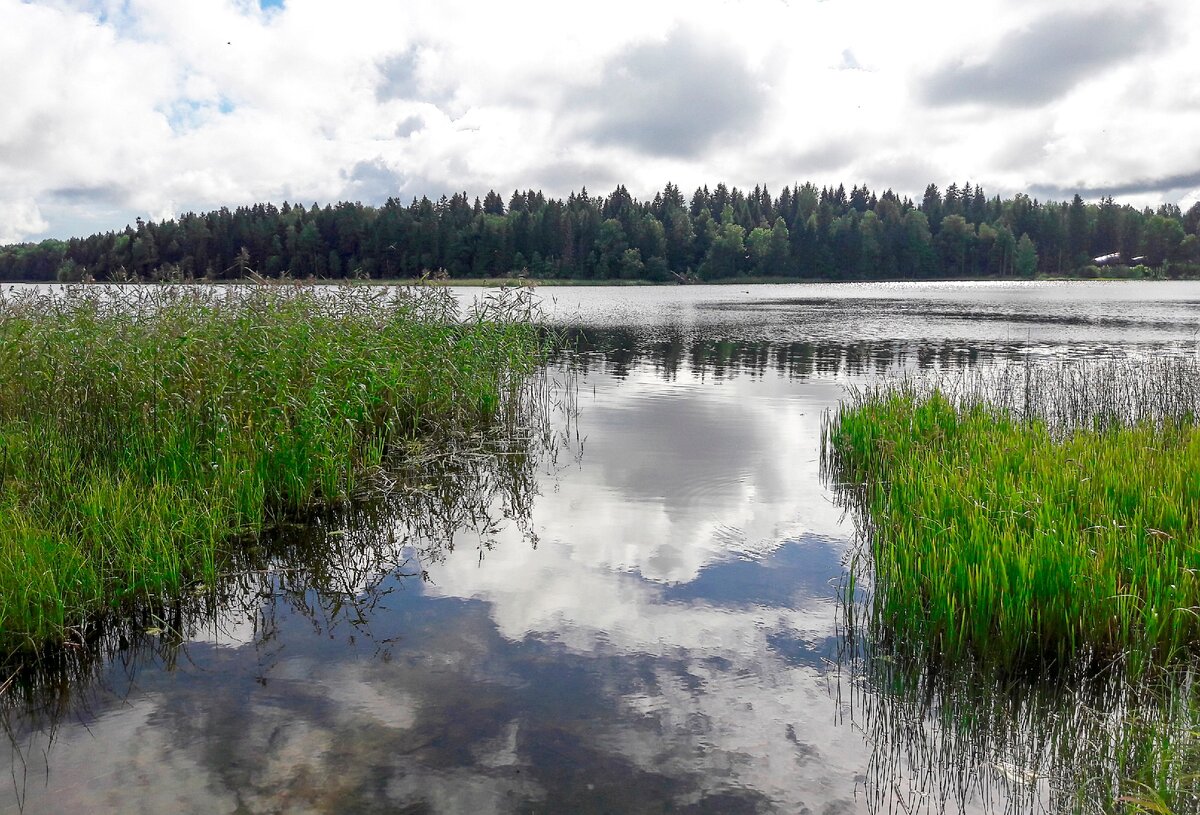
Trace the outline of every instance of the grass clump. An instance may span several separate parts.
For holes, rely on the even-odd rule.
[[[55,294],[0,295],[0,648],[7,650],[62,640],[97,615],[131,602],[162,597],[194,583],[212,584],[235,539],[254,534],[282,516],[370,492],[372,476],[410,438],[468,433],[513,406],[513,396],[540,359],[540,343],[525,299],[500,295],[461,318],[449,293],[433,289],[237,287],[226,289],[171,287],[146,289],[68,289]]]
[[[872,628],[882,640],[905,645],[945,661],[972,656],[1013,672],[1050,664],[1068,667],[1119,659],[1132,674],[1194,653],[1200,634],[1200,434],[1194,419],[1200,391],[1200,364],[1182,359],[1168,362],[1120,363],[1107,366],[1067,365],[1001,370],[986,381],[936,383],[922,388],[903,382],[859,393],[834,416],[825,434],[827,465],[864,513],[874,572]]]

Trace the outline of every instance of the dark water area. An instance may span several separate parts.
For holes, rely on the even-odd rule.
[[[1109,699],[1011,693],[976,682],[915,695],[857,665],[840,602],[855,549],[855,527],[820,476],[822,418],[850,386],[907,371],[963,369],[1012,359],[1195,354],[1200,350],[1200,283],[979,284],[544,289],[544,317],[568,339],[548,374],[555,395],[536,443],[516,457],[476,456],[399,475],[394,499],[282,531],[214,598],[194,598],[175,620],[148,618],[60,674],[14,680],[0,698],[8,738],[0,741],[0,813],[119,812],[291,813],[744,812],[826,813],[1054,811],[1068,753],[1103,749]]]

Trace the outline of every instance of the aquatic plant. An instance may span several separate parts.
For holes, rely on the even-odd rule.
[[[1194,655],[1200,636],[1200,490],[1200,363],[1186,359],[1094,365],[1016,366],[978,378],[919,383],[901,381],[858,392],[830,420],[825,433],[826,462],[845,499],[861,511],[874,577],[871,611],[880,637],[901,641],[943,661],[974,656],[1009,671],[1121,660],[1132,673]]]
[[[827,421],[823,438],[825,472],[859,522],[864,547],[853,559],[842,611],[846,645],[858,689],[874,750],[867,787],[873,811],[944,811],[976,805],[999,812],[1200,812],[1200,694],[1193,674],[1200,633],[1200,360],[1178,358],[988,366],[930,378],[900,379],[854,392]]]
[[[519,408],[516,396],[541,357],[541,343],[524,296],[509,294],[484,299],[469,315],[459,315],[451,293],[438,289],[261,287],[69,288],[60,292],[0,295],[0,647],[10,650],[82,636],[90,618],[133,601],[173,594],[192,584],[212,584],[236,543],[291,515],[373,492],[388,483],[384,465],[406,456],[407,442],[461,436]]]

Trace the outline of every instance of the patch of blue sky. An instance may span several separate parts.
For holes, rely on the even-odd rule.
[[[259,0],[260,8],[265,11],[273,9],[279,9],[283,8],[285,4],[285,0]]]
[[[109,26],[115,30],[119,36],[131,36],[136,28],[136,21],[127,0],[120,2],[94,2],[90,4],[91,8],[82,9],[93,13],[98,24],[102,26]]]
[[[233,102],[222,95],[216,102],[210,100],[182,99],[175,100],[165,111],[169,125],[175,132],[184,132],[195,129],[218,115],[226,115],[233,112],[236,108]]]
[[[662,593],[667,602],[703,602],[715,606],[738,607],[757,606],[775,608],[800,608],[834,599],[829,583],[842,575],[841,549],[837,544],[819,536],[807,535],[795,540],[787,541],[765,558],[750,560],[729,560],[708,565],[690,582],[668,586]]]

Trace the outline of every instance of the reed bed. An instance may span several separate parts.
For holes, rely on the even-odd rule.
[[[1095,430],[1142,425],[1195,424],[1200,416],[1200,359],[1178,355],[1149,358],[1036,362],[1028,357],[1024,363],[969,367],[932,377],[898,380],[875,390],[885,391],[905,390],[925,397],[937,392],[961,410],[983,405],[1002,411],[1026,422],[1043,424],[1056,437],[1078,430]],[[852,403],[870,396],[870,389],[856,394]]]
[[[212,584],[232,548],[283,517],[371,492],[385,463],[403,455],[412,440],[467,433],[516,408],[515,395],[541,358],[541,340],[529,317],[529,299],[512,295],[491,298],[469,315],[458,315],[451,294],[438,290],[265,287],[74,288],[48,295],[0,296],[0,648],[8,651],[76,637],[89,620],[130,602],[169,595],[195,584]]]
[[[1015,366],[966,377],[921,382],[901,381],[855,393],[829,421],[824,438],[826,466],[847,500],[861,510],[874,578],[870,626],[880,639],[945,662],[975,657],[1010,672],[1119,663],[1132,675],[1194,655],[1200,636],[1200,415],[1200,363],[1190,358],[1165,360]]]

